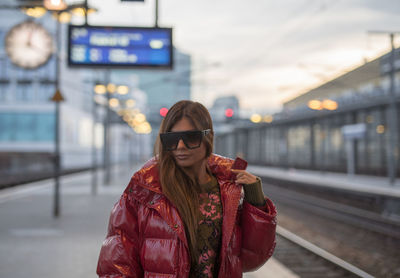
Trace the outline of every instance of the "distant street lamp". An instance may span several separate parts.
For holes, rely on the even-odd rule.
[[[263,121],[267,123],[271,123],[273,120],[273,116],[271,115],[266,115],[263,117]]]
[[[116,108],[118,107],[120,103],[118,99],[116,98],[110,98],[109,102],[109,106],[112,108]]]
[[[326,99],[322,101],[322,107],[327,110],[336,110],[338,106],[337,102],[334,101],[329,99]]]
[[[135,106],[136,102],[136,101],[132,99],[129,99],[125,101],[125,106],[128,108],[133,108]]]
[[[63,12],[58,12],[53,14],[53,16],[58,22],[63,23],[69,23],[71,21],[71,17],[72,17],[70,13],[66,11],[61,11]]]
[[[385,126],[383,125],[378,125],[376,128],[376,132],[379,134],[383,134],[385,131]]]
[[[124,85],[121,85],[117,87],[117,93],[121,95],[124,95],[128,94],[129,90],[129,87]]]
[[[110,82],[107,86],[107,91],[112,94],[116,92],[116,88],[117,88],[115,84],[111,83]]]
[[[259,114],[253,114],[250,118],[251,122],[256,123],[260,123],[262,120],[262,116]]]
[[[15,6],[1,6],[4,8],[18,8],[22,10],[26,14],[32,17],[39,18],[46,14],[48,10],[49,11],[53,12],[56,19],[63,23],[69,22],[72,16],[72,15],[77,16],[85,17],[85,23],[87,23],[87,15],[97,11],[97,9],[88,7],[87,0],[83,1],[83,3],[73,4],[68,5],[62,0],[44,0],[40,6],[40,1],[26,1],[22,4]]]
[[[23,12],[29,16],[31,17],[38,18],[39,18],[46,14],[47,10],[43,7],[38,6],[38,7],[23,8]]]
[[[313,110],[322,110],[323,108],[322,109],[322,105],[321,101],[317,100],[312,100],[308,102],[308,107]]]
[[[53,11],[61,11],[66,9],[67,8],[67,4],[62,0],[44,0],[43,3],[44,7],[48,10]]]
[[[318,100],[310,100],[308,103],[308,107],[313,110],[322,110],[324,109],[332,111],[337,109],[338,107],[338,106],[337,102],[329,99],[326,99],[322,101]]]
[[[105,94],[107,91],[107,89],[105,85],[101,84],[96,84],[94,88],[95,93],[98,94]]]

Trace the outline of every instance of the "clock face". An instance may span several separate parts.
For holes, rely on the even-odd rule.
[[[6,35],[5,42],[6,51],[11,61],[18,66],[27,69],[34,69],[46,63],[51,56],[54,50],[53,38],[45,28],[41,25],[32,21],[25,21],[13,27]]]

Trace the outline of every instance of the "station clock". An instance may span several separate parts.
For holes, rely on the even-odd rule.
[[[13,64],[24,69],[35,69],[45,64],[50,58],[54,51],[54,47],[53,38],[49,32],[41,25],[31,20],[28,20],[16,25],[10,29],[5,38],[5,44],[6,52]]]

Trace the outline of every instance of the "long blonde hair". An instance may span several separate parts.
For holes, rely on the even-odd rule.
[[[197,176],[177,165],[171,151],[164,150],[158,136],[155,146],[155,154],[158,160],[160,181],[163,193],[172,203],[178,210],[181,217],[184,223],[192,260],[194,263],[198,258],[198,253],[196,249],[197,235],[197,231],[199,220],[199,201],[198,196],[200,188]],[[213,148],[213,129],[211,117],[207,109],[200,103],[187,100],[183,100],[176,103],[171,107],[162,122],[160,128],[159,133],[169,132],[175,124],[183,118],[188,119],[195,129],[200,130],[211,129],[211,133],[203,137],[203,142],[206,149],[206,155],[204,159],[206,159],[211,155]]]

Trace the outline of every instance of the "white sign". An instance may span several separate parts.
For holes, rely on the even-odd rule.
[[[345,138],[348,139],[360,139],[364,137],[366,132],[366,124],[364,123],[360,123],[358,124],[346,125],[341,128],[342,133]]]

